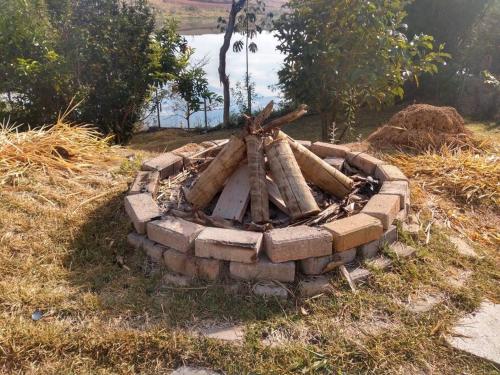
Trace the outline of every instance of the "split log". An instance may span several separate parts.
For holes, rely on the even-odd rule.
[[[217,156],[204,171],[200,174],[198,179],[191,188],[186,193],[186,198],[195,208],[200,209],[204,208],[210,203],[213,198],[222,188],[225,182],[235,171],[240,163],[244,159],[246,152],[246,147],[242,138],[238,136],[232,136],[230,140],[224,147]]]
[[[280,138],[276,140],[267,140],[265,147],[265,151],[268,158],[272,176],[285,202],[289,214],[292,219],[296,220],[317,214],[320,210],[301,172],[298,164],[286,139]]]
[[[245,139],[247,147],[247,155],[250,179],[251,211],[252,221],[257,224],[269,222],[269,199],[266,180],[265,162],[264,157],[263,141],[261,137],[253,135],[249,135]]]
[[[250,198],[250,182],[249,169],[247,163],[243,162],[239,167],[228,179],[213,211],[212,216],[242,222],[244,216],[247,209]]]
[[[288,215],[288,211],[285,203],[281,195],[277,186],[274,182],[273,180],[268,177],[267,178],[267,188],[270,202],[271,202],[279,209],[284,213]]]
[[[306,180],[339,198],[343,198],[351,192],[354,184],[353,180],[336,169],[312,152],[282,132],[280,132],[278,138],[286,138],[289,144]]]

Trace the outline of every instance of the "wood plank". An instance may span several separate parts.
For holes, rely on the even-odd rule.
[[[247,163],[242,164],[228,180],[218,200],[215,208],[212,214],[213,217],[218,217],[226,219],[235,220],[241,222],[248,206],[250,197],[250,188],[249,169]]]
[[[278,187],[271,178],[267,176],[267,180],[266,180],[269,198],[270,201],[279,209],[283,212],[288,215],[288,211],[285,203],[279,191]]]

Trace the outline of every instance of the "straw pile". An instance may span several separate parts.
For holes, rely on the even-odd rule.
[[[13,182],[17,179],[26,175],[31,171],[54,171],[69,173],[79,172],[98,163],[112,160],[114,155],[110,151],[110,138],[103,138],[96,130],[86,126],[77,126],[70,123],[66,123],[63,116],[52,126],[24,132],[19,132],[19,127],[0,124],[0,185]]]
[[[368,141],[375,146],[379,148],[386,148],[409,149],[416,151],[423,152],[430,150],[438,150],[445,145],[452,149],[477,149],[477,141],[472,138],[470,133],[465,127],[463,119],[454,108],[448,107],[438,107],[422,104],[412,105],[395,114],[386,125],[377,130],[368,137]]]
[[[423,180],[427,191],[437,194],[444,194],[455,201],[476,206],[491,207],[497,210],[500,205],[500,157],[495,154],[476,154],[469,150],[452,150],[450,146],[443,146],[439,153],[428,152],[418,155],[398,154],[394,156],[388,156],[388,160],[399,167],[408,176],[416,180]]]

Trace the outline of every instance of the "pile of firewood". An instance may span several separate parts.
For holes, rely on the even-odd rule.
[[[356,193],[370,182],[358,176],[348,177],[281,131],[281,127],[298,119],[308,112],[305,105],[287,115],[266,123],[273,109],[272,101],[257,117],[246,117],[246,126],[239,134],[233,135],[214,159],[203,165],[203,171],[192,180],[184,191],[185,200],[192,206],[191,214],[202,221],[215,221],[215,226],[231,226],[230,222],[241,222],[250,204],[251,227],[262,228],[267,225],[282,226],[270,219],[270,201],[287,215],[287,220],[283,221],[282,225],[295,225],[299,224],[318,225],[346,215],[346,210],[353,210],[358,201],[370,199],[368,195],[361,199]],[[322,196],[320,206],[316,198],[318,194]],[[215,204],[214,198],[222,191]],[[186,215],[175,210],[173,214]],[[207,208],[210,208],[211,214],[207,216]]]

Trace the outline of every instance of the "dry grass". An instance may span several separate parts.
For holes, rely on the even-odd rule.
[[[419,256],[406,262],[399,262],[392,272],[378,273],[354,296],[342,279],[334,277],[334,294],[320,298],[284,302],[225,294],[221,286],[213,285],[206,289],[189,291],[161,288],[160,275],[151,271],[142,254],[138,254],[126,245],[125,236],[131,229],[121,203],[137,162],[121,157],[122,151],[98,144],[95,151],[102,156],[88,162],[76,149],[74,159],[65,159],[62,168],[43,168],[47,163],[30,163],[31,168],[14,179],[5,180],[0,196],[0,373],[98,373],[102,374],[133,373],[155,374],[165,373],[182,364],[204,366],[230,374],[264,374],[399,373],[482,374],[499,372],[492,364],[450,349],[442,337],[460,316],[476,308],[482,298],[500,301],[499,279],[495,249],[486,242],[476,244],[476,249],[484,258],[472,259],[458,256],[440,228],[433,227],[430,243],[426,246],[403,235],[404,240],[417,247]],[[237,322],[246,325],[245,341],[237,345],[191,336],[189,328],[205,321]],[[405,309],[408,300],[423,293],[441,293],[445,300],[428,313],[416,315]],[[426,226],[432,212],[421,209],[430,195],[420,183],[415,185],[413,202],[421,214],[422,225]],[[472,272],[462,288],[450,284],[450,275]],[[35,308],[44,311],[44,318],[36,322],[30,319]],[[279,337],[279,344],[270,347],[262,336]],[[437,197],[453,207],[457,207],[445,191]],[[48,144],[43,159],[54,157]],[[52,145],[62,145],[65,140],[53,137]],[[116,261],[117,256],[124,257],[126,269]],[[166,147],[171,147],[177,141],[172,134]],[[64,164],[73,162],[81,168],[78,172],[70,166]],[[214,133],[206,137],[224,138],[225,134]],[[139,141],[148,145],[147,134]]]

